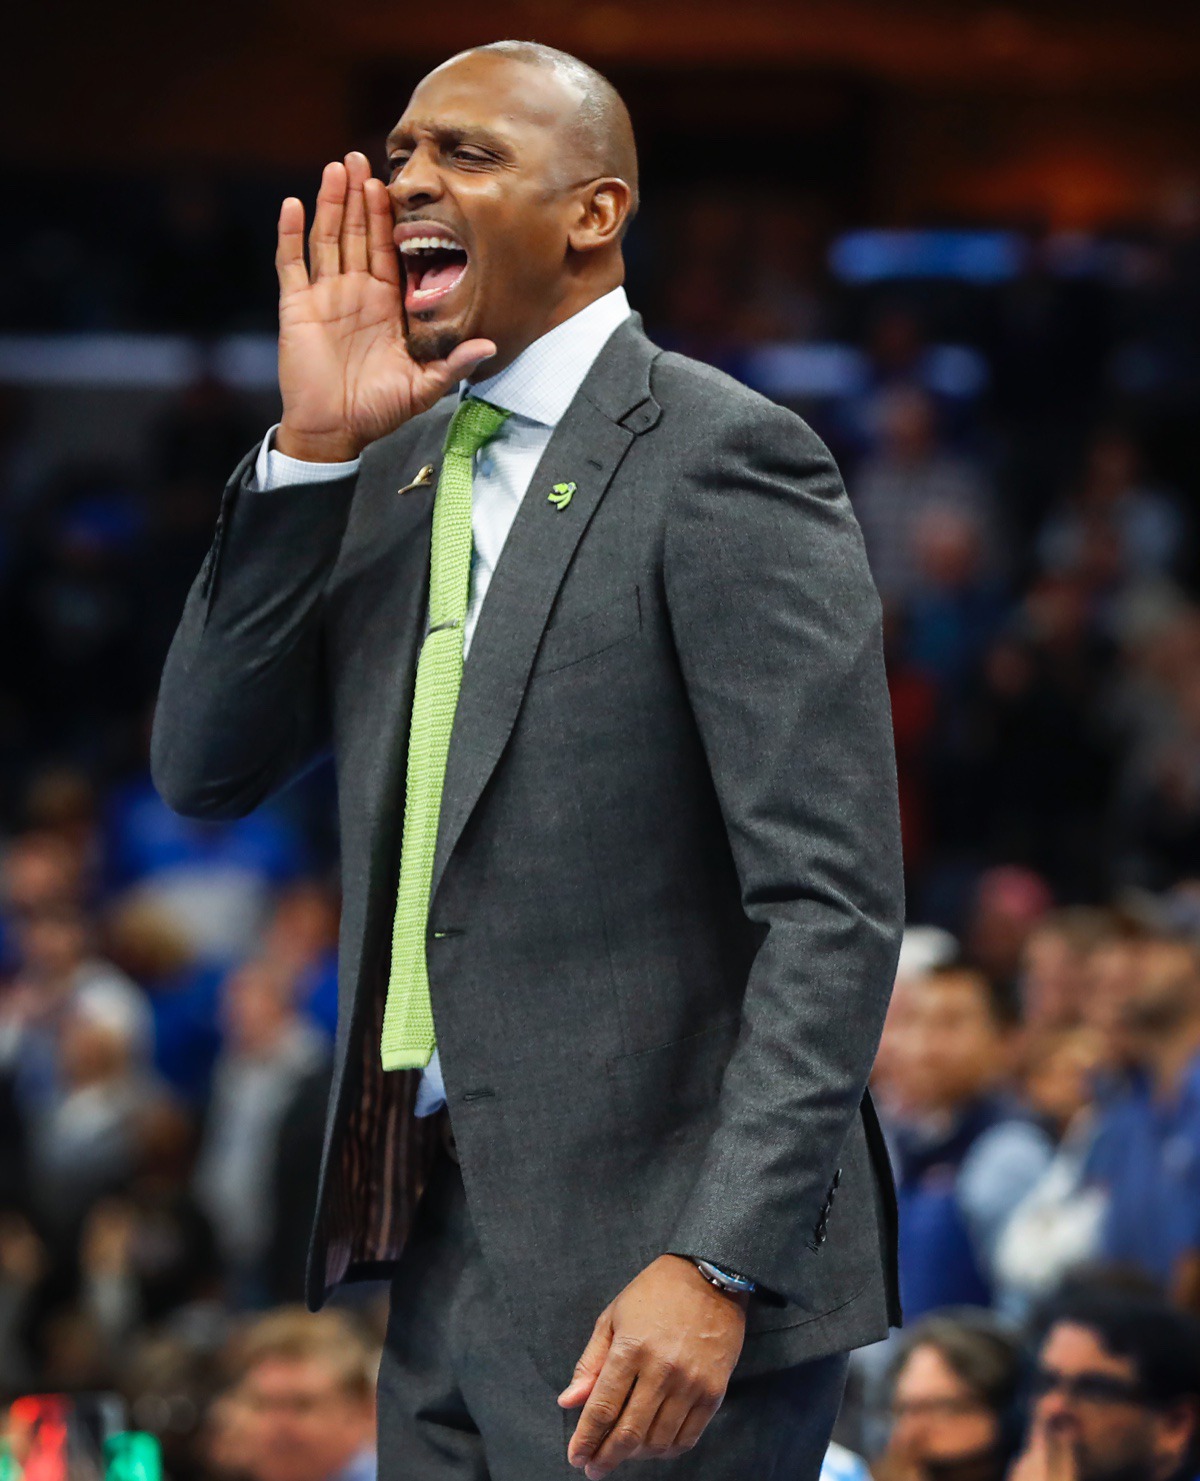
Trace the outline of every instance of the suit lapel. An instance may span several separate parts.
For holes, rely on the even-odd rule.
[[[448,757],[431,891],[433,900],[448,860],[512,732],[549,612],[578,544],[635,436],[655,423],[658,411],[649,392],[649,366],[659,351],[641,334],[636,316],[615,330],[553,435],[533,475],[499,559],[480,614],[465,667]],[[574,482],[570,502],[561,508],[547,498],[555,483]]]

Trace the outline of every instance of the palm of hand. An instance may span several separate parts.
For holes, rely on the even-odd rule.
[[[399,286],[373,277],[369,272],[352,272],[321,280],[280,301],[280,389],[287,414],[315,432],[351,429],[363,445],[383,435],[420,410],[422,368],[413,362],[404,343]]]

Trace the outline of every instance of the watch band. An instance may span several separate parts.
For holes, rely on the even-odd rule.
[[[716,1287],[727,1293],[746,1294],[756,1291],[756,1282],[736,1272],[731,1271],[703,1259],[693,1257],[693,1261],[704,1278]]]

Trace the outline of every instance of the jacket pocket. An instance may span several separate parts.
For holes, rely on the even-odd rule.
[[[557,671],[597,655],[639,631],[641,626],[640,594],[637,586],[627,588],[593,610],[577,613],[569,611],[551,621],[545,629],[533,672],[534,677]]]

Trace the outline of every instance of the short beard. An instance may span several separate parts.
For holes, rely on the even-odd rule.
[[[405,336],[406,347],[412,360],[419,364],[426,364],[445,359],[462,341],[460,335],[450,328],[440,328],[415,324],[410,319],[406,325]]]
[[[1080,1453],[1078,1448],[1076,1452],[1077,1473],[1081,1481],[1151,1481],[1155,1470],[1153,1458],[1148,1454],[1115,1463],[1107,1463],[1092,1455]]]

